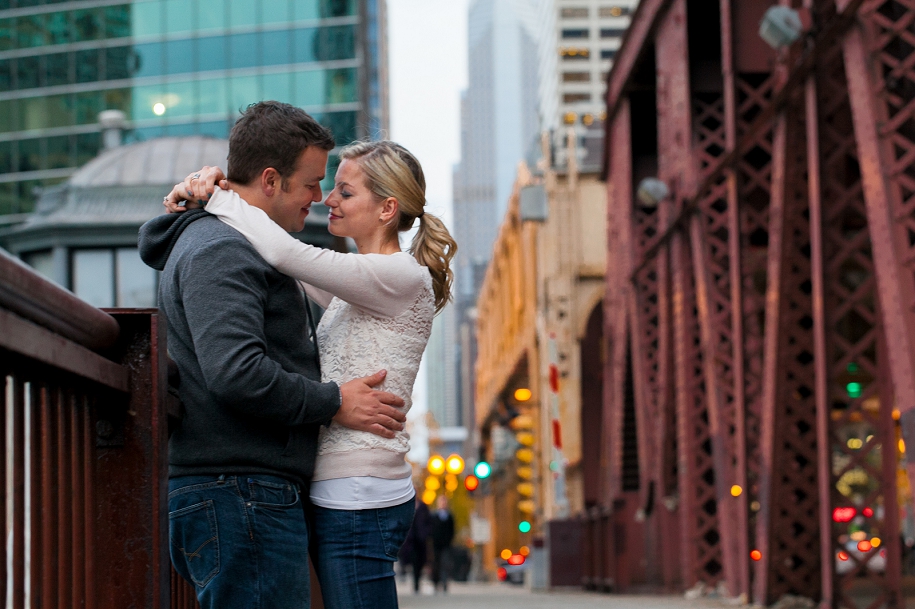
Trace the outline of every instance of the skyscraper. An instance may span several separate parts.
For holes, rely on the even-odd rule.
[[[75,0],[64,3],[37,0],[0,0],[0,214],[29,212],[34,200],[33,189],[61,182],[102,149],[97,114],[111,108],[126,112],[127,142],[165,135],[208,135],[225,138],[241,108],[262,99],[276,99],[302,107],[333,130],[340,144],[365,136],[374,136],[388,127],[385,0],[135,0],[118,3],[107,0]]]
[[[536,0],[476,0],[471,4],[468,23],[468,86],[461,99],[461,161],[454,170],[453,197],[455,236],[460,246],[456,259],[457,289],[456,300],[460,308],[474,303],[513,184],[518,163],[524,159],[528,150],[535,144],[539,130],[537,111],[537,47]]]
[[[542,129],[556,132],[560,124],[582,123],[587,127],[602,114],[605,108],[605,90],[608,73],[630,22],[631,16],[638,4],[638,0],[541,0],[538,15],[540,29],[540,112]]]
[[[454,442],[463,441],[473,408],[471,375],[473,367],[473,307],[512,188],[518,164],[536,144],[538,131],[537,96],[538,47],[537,0],[474,0],[469,7],[468,32],[468,86],[461,98],[461,162],[455,166],[453,176],[453,201],[454,235],[459,247],[455,260],[455,303],[443,312],[433,330],[428,368],[430,410],[442,428],[442,436]],[[433,395],[443,390],[446,395]]]

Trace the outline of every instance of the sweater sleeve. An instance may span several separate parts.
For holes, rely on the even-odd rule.
[[[281,272],[340,298],[372,315],[387,317],[393,317],[407,310],[423,287],[423,274],[426,270],[406,255],[360,254],[342,253],[306,244],[292,237],[270,219],[263,210],[245,203],[235,192],[217,190],[205,209],[241,233],[267,262]]]
[[[206,387],[221,404],[248,415],[275,421],[288,426],[328,422],[340,408],[340,393],[336,383],[322,383],[288,371],[267,355],[267,341],[265,333],[265,310],[268,287],[267,269],[252,249],[239,239],[215,239],[203,244],[180,262],[179,269],[182,303]]]

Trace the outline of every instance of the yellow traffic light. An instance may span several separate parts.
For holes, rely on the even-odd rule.
[[[517,490],[519,494],[525,497],[529,498],[533,496],[534,492],[534,485],[529,482],[522,482],[517,485]]]
[[[445,467],[446,471],[452,474],[456,475],[462,473],[465,465],[464,460],[460,456],[456,454],[451,454],[447,459],[445,463]]]
[[[533,476],[533,468],[526,466],[522,466],[517,468],[517,475],[520,479],[525,480],[531,480]]]
[[[429,458],[427,465],[427,468],[430,473],[435,476],[442,475],[445,471],[445,461],[440,455],[434,455]]]
[[[519,501],[517,505],[519,510],[523,513],[529,514],[533,514],[536,508],[533,500],[528,499]]]
[[[529,447],[533,446],[535,440],[533,434],[529,432],[519,432],[515,435],[517,440],[522,446]]]
[[[534,458],[534,454],[532,450],[528,448],[521,448],[516,451],[515,455],[518,460],[524,463],[531,463]]]
[[[426,478],[424,484],[425,488],[432,491],[436,491],[441,488],[441,484],[438,478],[430,476]]]
[[[519,388],[515,390],[514,395],[515,400],[519,402],[525,402],[530,400],[532,396],[532,391],[527,388]]]
[[[526,430],[530,430],[534,428],[534,421],[532,417],[528,415],[518,415],[511,420],[509,424],[510,428],[515,431]]]
[[[445,477],[445,489],[450,492],[454,492],[458,487],[458,480],[456,475],[451,473],[447,473]]]

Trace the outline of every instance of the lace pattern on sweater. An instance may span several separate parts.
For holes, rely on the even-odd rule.
[[[317,328],[317,335],[321,362],[322,380],[342,383],[372,374],[381,369],[387,369],[386,380],[377,388],[400,396],[405,402],[404,413],[410,409],[413,386],[425,347],[431,332],[434,309],[434,298],[431,277],[424,267],[424,287],[408,309],[395,317],[376,317],[337,298],[331,301]],[[409,433],[399,431],[394,439],[387,439],[370,433],[350,429],[333,422],[330,426],[323,428],[319,440],[318,455],[328,455],[332,453],[379,448],[405,454],[409,449]]]

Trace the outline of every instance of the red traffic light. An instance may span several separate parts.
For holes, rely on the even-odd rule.
[[[476,490],[479,486],[479,479],[474,475],[468,474],[464,481],[464,485],[467,491],[471,492]]]
[[[525,561],[525,557],[520,554],[513,554],[508,560],[509,565],[522,565]]]

